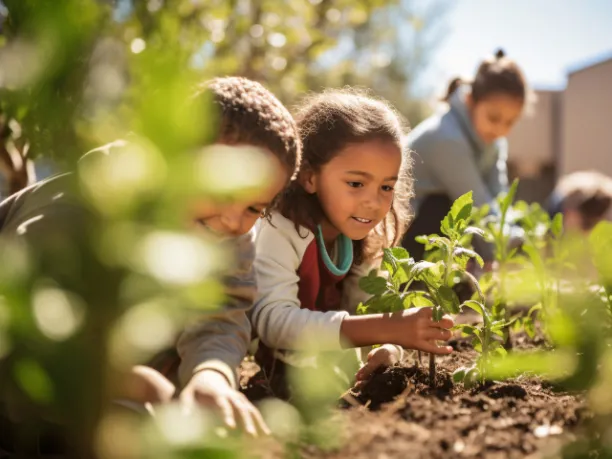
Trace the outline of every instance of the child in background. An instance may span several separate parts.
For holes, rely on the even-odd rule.
[[[580,171],[563,176],[559,181],[549,200],[549,211],[552,217],[557,213],[563,213],[564,228],[568,230],[588,233],[602,220],[612,220],[612,178],[595,171]]]
[[[259,152],[271,171],[271,180],[258,192],[229,201],[218,202],[205,197],[192,203],[185,222],[196,231],[205,231],[219,237],[236,252],[236,272],[227,273],[224,279],[228,300],[225,310],[203,317],[186,328],[178,342],[178,356],[171,357],[179,368],[182,387],[179,397],[188,408],[198,403],[214,407],[220,411],[226,424],[230,427],[241,425],[251,435],[268,431],[258,411],[237,389],[236,370],[246,353],[252,331],[246,313],[252,305],[256,288],[252,268],[254,253],[252,227],[294,175],[300,163],[300,144],[295,123],[290,113],[271,93],[258,83],[242,78],[217,78],[205,87],[203,93],[211,93],[218,112],[218,135],[215,143],[226,149],[251,147]],[[37,250],[60,236],[70,242],[87,228],[81,224],[88,216],[76,203],[76,199],[65,185],[66,175],[54,177],[30,187],[0,203],[0,233],[3,238],[20,238]],[[166,402],[176,394],[174,385],[153,368],[140,366],[134,368],[125,382],[123,397],[136,402]],[[127,147],[127,143],[119,141],[88,154],[112,154],[115,149]],[[92,368],[82,371],[94,371],[102,363],[91,361]],[[9,449],[12,445],[1,445]]]
[[[447,316],[439,322],[433,322],[431,308],[414,309],[390,314],[353,315],[358,305],[369,297],[358,287],[358,280],[372,269],[380,266],[383,248],[398,245],[408,222],[408,203],[412,185],[408,174],[409,162],[402,152],[402,126],[396,113],[384,102],[352,91],[326,91],[307,100],[298,113],[297,118],[303,149],[302,165],[298,177],[282,195],[269,220],[262,222],[256,245],[255,269],[258,282],[258,292],[251,318],[254,329],[260,340],[257,358],[268,377],[284,363],[301,364],[294,350],[329,351],[388,343],[369,352],[368,362],[357,374],[358,381],[367,378],[378,366],[391,364],[400,360],[402,347],[440,354],[451,353],[452,347],[436,345],[436,341],[449,339],[453,321]]]
[[[438,233],[440,222],[448,212],[454,200],[472,189],[475,206],[494,205],[494,198],[501,192],[507,190],[507,159],[508,143],[506,137],[521,116],[528,101],[529,93],[525,77],[516,63],[501,50],[481,63],[472,81],[466,82],[459,78],[452,79],[443,101],[449,105],[442,111],[433,115],[415,127],[407,137],[407,147],[414,152],[415,204],[415,220],[404,238],[403,245],[416,260],[423,259],[424,246],[415,241],[415,237],[424,234]],[[492,249],[476,237],[474,243],[487,262],[492,261]]]

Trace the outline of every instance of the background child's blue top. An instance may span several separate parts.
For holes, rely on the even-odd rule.
[[[465,102],[465,98],[470,89],[466,86],[462,86],[452,95],[447,109],[430,117],[414,128],[407,138],[407,144],[414,159],[414,169],[416,205],[415,210],[428,195],[441,193],[447,194],[451,201],[473,189],[474,204],[478,206],[491,202],[498,193],[506,190],[508,185],[507,170],[507,138],[501,138],[487,145],[478,137],[471,122]]]

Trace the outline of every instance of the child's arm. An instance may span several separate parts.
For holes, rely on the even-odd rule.
[[[181,359],[179,371],[180,380],[184,384],[191,379],[192,375],[204,369],[216,370],[225,376],[233,387],[237,387],[236,378],[236,370],[247,352],[251,337],[251,328],[246,312],[251,308],[256,289],[256,285],[252,265],[252,261],[254,257],[254,235],[250,233],[242,237],[236,239],[237,267],[235,271],[224,278],[224,287],[227,299],[224,309],[215,313],[201,316],[194,322],[187,326],[179,338],[177,345],[177,349]]]
[[[226,278],[224,283],[228,297],[227,308],[217,314],[205,317],[188,327],[180,337],[177,346],[181,361],[179,372],[181,380],[185,385],[180,395],[180,400],[188,409],[197,404],[211,406],[219,410],[228,426],[234,428],[239,422],[248,434],[255,435],[259,432],[270,433],[259,412],[237,388],[236,370],[247,352],[251,336],[251,327],[245,312],[251,307],[255,290],[255,280],[251,264],[254,253],[252,234],[237,239],[237,245],[239,258],[237,271]]]
[[[359,284],[360,279],[368,275],[370,271],[374,269],[379,270],[383,258],[379,256],[371,260],[366,260],[359,265],[353,267],[346,278],[343,282],[343,309],[349,311],[350,315],[355,315],[357,306],[361,303],[365,303],[372,296],[362,290]],[[396,345],[389,345],[385,348],[393,354],[392,359],[402,360],[403,355],[403,347]],[[365,355],[369,363],[370,359],[370,354],[372,350],[369,346],[361,349],[362,355],[362,361],[366,361]],[[383,275],[379,271],[378,275]],[[384,343],[376,343],[379,344],[386,344]]]
[[[266,345],[276,349],[295,350],[304,349],[325,351],[342,349],[340,341],[340,329],[343,319],[349,315],[347,311],[334,311],[324,312],[301,309],[298,297],[298,288],[299,278],[297,273],[305,251],[314,236],[309,233],[305,239],[299,235],[292,222],[275,213],[272,222],[263,222],[258,237],[256,249],[255,269],[258,288],[257,296],[251,316],[252,323],[259,337]]]
[[[254,265],[258,282],[258,292],[251,318],[253,325],[262,341],[268,346],[278,349],[295,350],[304,349],[324,351],[367,346],[384,343],[441,354],[451,353],[452,348],[435,344],[435,340],[446,340],[450,338],[450,332],[444,329],[452,327],[453,321],[448,316],[439,322],[433,323],[431,307],[390,314],[376,314],[351,317],[347,311],[335,311],[323,312],[301,309],[298,297],[298,269],[309,240],[301,238],[287,219],[280,217],[262,225],[257,244],[256,260]]]
[[[349,316],[342,321],[341,332],[344,337],[355,346],[364,346],[382,342],[399,345],[405,348],[414,349],[437,354],[447,354],[452,352],[452,347],[438,345],[435,341],[444,341],[450,339],[451,333],[448,329],[454,325],[453,319],[446,315],[438,322],[433,321],[433,308],[414,308],[390,314],[372,314],[360,316]]]

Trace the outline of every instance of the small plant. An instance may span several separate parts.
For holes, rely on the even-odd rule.
[[[509,267],[517,256],[518,248],[511,248],[511,236],[509,218],[513,212],[512,206],[518,185],[518,180],[515,180],[507,193],[500,194],[496,199],[498,213],[485,212],[481,209],[475,211],[474,215],[479,216],[475,224],[483,230],[485,242],[493,243],[495,259],[497,265],[496,274],[490,273],[485,274],[481,280],[486,292],[492,294],[493,298],[491,308],[491,314],[494,321],[507,321],[509,316],[506,279]],[[511,338],[508,329],[504,329],[504,347],[511,348]],[[488,205],[485,210],[489,209]]]
[[[487,309],[482,301],[468,300],[462,306],[471,308],[482,316],[483,322],[477,325],[459,325],[454,328],[461,330],[463,336],[467,336],[471,337],[474,350],[480,354],[478,358],[472,366],[458,368],[453,374],[453,381],[457,383],[462,382],[466,388],[472,387],[478,383],[483,384],[487,378],[487,371],[494,356],[504,356],[507,352],[501,343],[504,336],[504,330],[507,326],[507,322],[502,319],[495,320],[491,311]]]
[[[433,234],[420,239],[428,245],[438,249],[440,256],[439,262],[421,261],[415,262],[404,248],[385,249],[381,269],[385,275],[381,276],[374,270],[360,280],[360,288],[373,295],[365,304],[359,305],[358,313],[368,313],[391,312],[414,307],[432,306],[434,320],[439,322],[445,313],[458,314],[461,308],[460,301],[453,288],[462,278],[468,277],[482,298],[478,282],[467,270],[468,261],[473,258],[483,267],[482,257],[472,250],[463,246],[466,235],[483,234],[481,230],[470,225],[473,202],[470,191],[456,200],[441,224],[441,232],[444,236]],[[431,354],[429,368],[431,385],[435,385],[435,356]],[[409,289],[415,281],[421,281],[425,287],[424,291]]]
[[[608,326],[612,330],[612,259],[609,257],[612,252],[612,223],[603,221],[599,223],[592,231],[589,237],[589,243],[591,256],[593,264],[597,272],[598,279],[598,283],[596,287],[607,310]]]
[[[570,268],[567,262],[567,251],[563,251],[560,243],[562,230],[562,217],[559,213],[552,220],[546,211],[537,203],[529,204],[523,201],[514,201],[519,180],[515,180],[507,193],[498,195],[496,201],[499,212],[483,216],[483,211],[478,211],[475,224],[485,232],[485,240],[493,244],[496,264],[495,272],[486,273],[480,280],[490,305],[493,321],[505,321],[504,336],[504,347],[508,349],[512,348],[510,329],[517,331],[523,329],[532,339],[535,334],[535,313],[539,311],[547,312],[552,310],[555,304],[556,280],[547,275],[550,270],[559,271]],[[533,295],[527,300],[537,304],[529,309],[528,314],[511,317],[511,306],[518,301],[525,301],[525,293],[530,290]],[[515,239],[520,233],[520,243]],[[533,283],[531,290],[525,287]]]

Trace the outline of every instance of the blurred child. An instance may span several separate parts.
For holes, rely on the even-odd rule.
[[[551,216],[557,213],[563,213],[564,229],[574,232],[590,232],[601,220],[612,220],[612,178],[595,171],[583,171],[572,173],[564,176],[560,179],[551,196],[549,204],[549,209]]]
[[[398,116],[385,102],[350,91],[326,91],[307,100],[298,112],[297,121],[303,147],[302,167],[297,178],[282,195],[269,220],[262,222],[256,246],[255,270],[258,281],[258,294],[251,316],[254,329],[260,339],[257,358],[268,378],[289,363],[300,367],[300,350],[329,351],[388,343],[369,352],[368,362],[357,374],[357,380],[365,380],[378,366],[391,364],[400,360],[402,347],[440,354],[450,353],[453,348],[438,345],[435,341],[448,339],[453,321],[448,317],[434,323],[431,308],[414,309],[390,314],[354,315],[358,304],[370,297],[358,287],[358,280],[371,270],[380,266],[383,248],[394,246],[399,242],[408,222],[407,200],[413,185],[407,173],[409,162],[402,154],[402,127]]]
[[[300,163],[300,144],[294,120],[284,106],[260,84],[243,78],[230,77],[214,79],[201,93],[211,93],[219,113],[218,134],[215,143],[227,149],[253,147],[267,162],[272,178],[264,188],[253,194],[219,202],[205,197],[191,204],[191,214],[186,216],[186,222],[197,231],[204,231],[225,239],[237,251],[236,272],[229,273],[224,279],[228,300],[227,308],[219,313],[207,316],[186,328],[178,342],[180,361],[181,400],[188,408],[198,402],[219,409],[228,427],[242,426],[250,435],[268,431],[258,411],[237,389],[236,370],[246,353],[251,334],[250,325],[245,313],[251,306],[256,288],[251,265],[254,257],[253,236],[250,231],[295,173]],[[64,185],[66,175],[47,180],[30,187],[9,198],[0,205],[0,226],[2,238],[23,238],[35,249],[53,235],[64,235],[68,241],[84,229],[76,224],[85,218],[74,204],[75,199]],[[147,367],[135,367],[126,382],[122,396],[141,402],[165,402],[175,395],[175,387],[157,371]],[[116,142],[90,154],[113,154],[113,150],[124,147],[125,142]]]
[[[475,206],[494,203],[494,198],[507,188],[507,135],[522,115],[529,96],[527,85],[523,73],[516,63],[500,51],[480,64],[473,80],[465,83],[461,78],[454,78],[450,83],[444,101],[449,105],[444,111],[433,115],[415,127],[407,137],[408,148],[414,151],[415,165],[414,164],[416,217],[404,239],[403,245],[415,259],[423,259],[424,246],[415,241],[415,237],[424,234],[438,233],[440,222],[448,212],[454,200],[472,189]],[[475,238],[476,247],[487,262],[492,259],[492,249]]]

